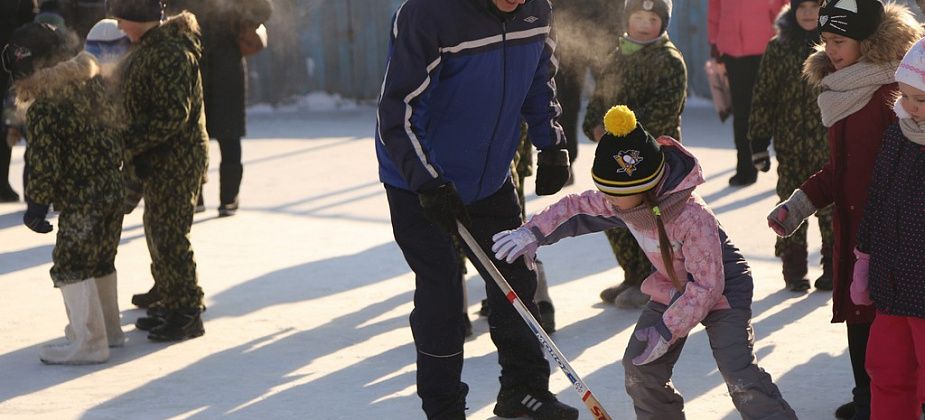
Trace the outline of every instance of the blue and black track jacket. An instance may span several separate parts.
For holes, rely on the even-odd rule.
[[[509,176],[511,162],[519,141],[520,121],[528,122],[530,140],[538,149],[565,148],[565,138],[556,120],[560,112],[553,79],[556,69],[553,39],[550,35],[550,4],[548,0],[529,0],[516,11],[501,17],[490,0],[408,0],[396,11],[393,20],[388,61],[378,107],[376,141],[380,180],[389,185],[417,192],[451,181],[455,184],[464,202],[470,203],[495,193]]]

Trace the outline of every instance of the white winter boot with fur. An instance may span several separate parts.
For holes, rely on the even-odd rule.
[[[96,282],[92,278],[76,283],[60,286],[73,335],[67,344],[61,345],[49,345],[42,348],[39,355],[42,362],[48,364],[68,364],[73,365],[102,363],[108,360],[109,354],[106,330]]]
[[[121,328],[120,309],[119,311],[117,288],[117,275],[115,271],[107,275],[95,279],[98,292],[108,340],[108,347],[120,347],[124,345],[125,341],[125,336]]]

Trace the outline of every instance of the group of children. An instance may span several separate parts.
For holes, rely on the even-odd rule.
[[[925,243],[921,212],[925,205],[925,190],[916,176],[925,172],[925,33],[906,7],[877,0],[792,1],[778,17],[778,31],[761,63],[750,127],[753,138],[773,138],[778,162],[780,203],[767,217],[769,226],[780,236],[775,251],[783,261],[784,280],[789,290],[808,290],[805,218],[817,213],[823,237],[823,276],[814,283],[818,289],[833,290],[833,322],[845,322],[855,383],[852,401],[837,408],[835,416],[842,419],[919,419],[925,399],[919,385],[925,382],[925,291],[922,270]],[[565,237],[620,228],[628,230],[654,269],[641,284],[641,291],[652,298],[644,308],[623,357],[626,387],[639,419],[683,419],[683,401],[669,379],[690,328],[699,323],[705,324],[718,366],[742,418],[797,418],[768,375],[755,364],[750,323],[753,280],[745,261],[705,203],[693,190],[704,180],[697,159],[674,138],[683,103],[651,107],[674,96],[654,94],[658,72],[669,66],[641,66],[645,72],[634,72],[634,66],[618,66],[634,54],[678,56],[665,35],[644,39],[634,38],[634,22],[665,24],[665,2],[647,0],[641,10],[627,10],[628,29],[604,74],[589,107],[585,133],[598,143],[592,173],[597,190],[568,196],[532,217],[519,229],[497,233],[493,249],[498,260],[534,259],[537,246],[552,244]],[[758,145],[754,164],[768,166],[767,144]],[[601,121],[603,105],[630,104],[611,108]],[[644,77],[652,87],[636,88]],[[616,298],[630,288],[623,287],[611,295]],[[684,76],[682,67],[675,68],[674,76]]]
[[[32,231],[47,234],[55,228],[46,220],[52,204],[59,213],[51,276],[55,287],[61,290],[69,323],[65,329],[66,343],[42,347],[39,358],[47,364],[85,364],[106,362],[110,347],[120,347],[124,341],[118,305],[115,257],[121,234],[125,188],[122,170],[131,162],[136,170],[146,165],[144,186],[147,203],[144,220],[155,280],[166,293],[158,311],[141,318],[152,341],[177,341],[202,335],[202,291],[198,287],[189,235],[196,196],[207,159],[207,141],[203,119],[198,64],[198,29],[192,15],[182,14],[163,21],[161,0],[122,0],[111,2],[110,13],[118,20],[104,19],[91,29],[85,46],[71,30],[37,21],[18,28],[2,51],[2,68],[11,75],[19,114],[24,115],[27,138],[24,179],[27,208],[22,221]],[[129,54],[129,42],[137,44]]]
[[[915,175],[925,175],[925,53],[922,29],[905,7],[873,0],[832,0],[823,5],[809,1],[792,1],[778,17],[778,35],[770,42],[759,72],[750,127],[753,138],[773,138],[778,164],[780,204],[768,215],[769,226],[781,236],[774,251],[783,260],[783,277],[790,290],[808,290],[805,219],[816,213],[823,236],[824,276],[816,281],[817,289],[833,288],[834,322],[846,322],[855,385],[853,402],[838,408],[838,418],[911,419],[921,414],[918,367],[925,367],[925,330],[922,210],[925,205],[925,188]],[[494,236],[497,259],[535,258],[536,246],[552,244],[565,237],[606,230],[622,266],[639,268],[634,278],[601,294],[604,300],[647,301],[623,357],[627,388],[639,419],[683,419],[683,400],[670,383],[671,373],[690,330],[698,323],[704,324],[731,398],[744,418],[797,418],[768,375],[755,362],[750,322],[753,281],[747,264],[705,202],[693,190],[705,181],[697,158],[680,143],[680,116],[685,103],[686,71],[680,52],[671,44],[666,31],[672,6],[668,0],[629,0],[626,6],[626,34],[600,73],[584,126],[586,134],[598,143],[591,174],[597,190],[568,196],[534,216],[520,228]],[[69,54],[69,38],[47,25],[35,24],[19,32],[3,54],[4,67],[16,80],[16,96],[28,107],[27,194],[30,202],[23,222],[38,233],[52,230],[45,217],[52,202],[61,213],[52,277],[63,293],[69,317],[68,345],[43,348],[41,359],[50,363],[89,363],[107,360],[109,347],[123,342],[116,299],[114,257],[122,219],[121,145],[113,140],[104,85],[96,58],[87,53]]]

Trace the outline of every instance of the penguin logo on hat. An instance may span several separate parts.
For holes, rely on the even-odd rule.
[[[650,11],[653,9],[654,5],[654,1],[652,0],[645,0],[642,5],[643,10]]]
[[[639,164],[644,160],[639,151],[635,150],[629,150],[625,151],[621,150],[618,154],[613,156],[613,157],[621,168],[616,171],[619,173],[624,172],[631,177],[636,170],[638,164]]]

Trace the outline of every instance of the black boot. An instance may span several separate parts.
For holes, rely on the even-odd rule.
[[[162,325],[166,322],[165,318],[168,313],[164,308],[155,305],[148,308],[146,312],[147,316],[138,318],[135,324],[136,328],[143,331],[149,331],[157,327]]]
[[[537,391],[524,388],[502,388],[499,392],[493,412],[496,416],[504,418],[513,418],[527,416],[537,420],[574,420],[578,418],[578,410],[558,401],[554,395],[547,390]]]
[[[852,419],[856,411],[855,403],[852,401],[839,406],[835,411],[834,414],[837,419],[842,420],[848,420]]]
[[[135,294],[132,298],[132,302],[135,306],[143,309],[147,309],[152,305],[160,301],[161,297],[158,290],[156,283],[148,292],[140,294]]]
[[[555,320],[555,310],[552,302],[546,301],[539,301],[537,305],[540,317],[539,322],[544,331],[548,334],[552,334],[556,331]]]
[[[218,209],[220,218],[234,215],[239,206],[238,197],[241,182],[243,174],[243,166],[239,163],[230,163],[222,162],[220,165],[220,205]]]
[[[154,341],[180,341],[201,336],[205,333],[201,317],[201,310],[197,309],[178,309],[176,310],[168,310],[164,319],[164,323],[151,329],[148,335],[148,339]]]
[[[815,288],[820,290],[829,291],[833,290],[833,266],[832,268],[833,261],[832,254],[833,250],[831,245],[827,246],[823,246],[821,250],[822,257],[821,261],[823,268],[823,274],[815,280],[814,285]]]
[[[805,277],[808,271],[807,264],[807,253],[806,249],[800,246],[790,246],[781,254],[782,266],[782,273],[788,289],[795,292],[804,292],[810,288],[809,280]]]

